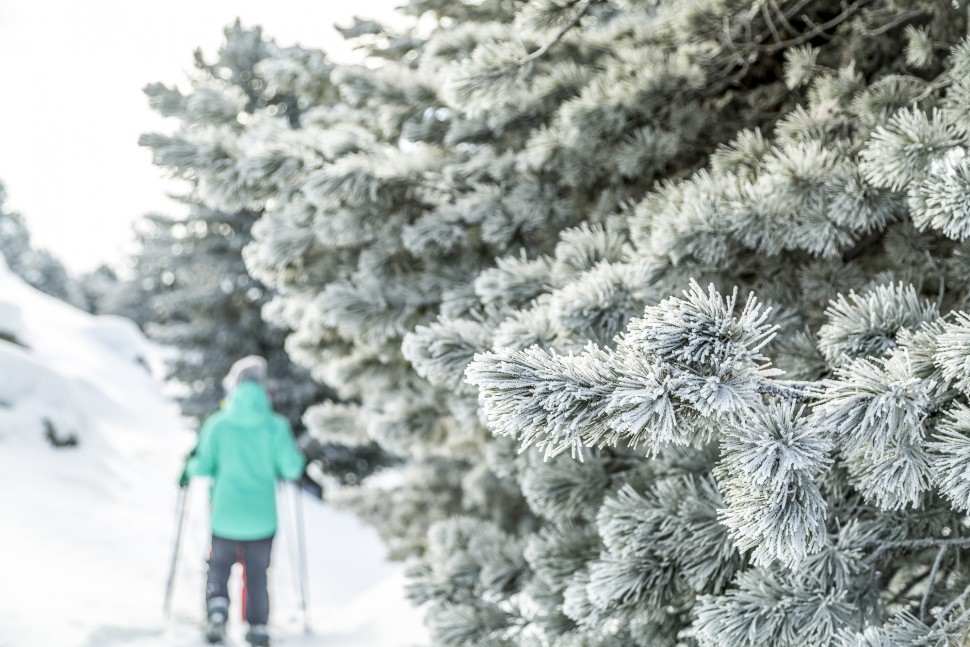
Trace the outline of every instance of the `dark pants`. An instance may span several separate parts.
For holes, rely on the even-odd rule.
[[[240,560],[244,565],[247,596],[245,613],[247,622],[252,625],[266,625],[269,613],[269,604],[267,584],[267,570],[269,566],[273,536],[258,540],[232,540],[213,535],[211,555],[209,561],[206,595],[207,604],[216,597],[228,600],[228,582],[232,565]]]

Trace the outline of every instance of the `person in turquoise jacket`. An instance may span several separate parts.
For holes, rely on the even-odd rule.
[[[249,627],[246,638],[251,645],[262,647],[270,644],[266,628],[269,612],[267,578],[272,542],[277,529],[276,484],[277,480],[296,480],[303,474],[305,458],[296,445],[288,419],[274,412],[266,387],[266,361],[259,356],[250,356],[237,361],[224,381],[227,397],[221,410],[209,416],[202,425],[197,446],[187,461],[181,482],[185,485],[189,477],[208,477],[212,479],[211,502],[212,551],[209,562],[206,590],[208,621],[206,632],[209,643],[221,642],[224,636],[229,604],[228,583],[231,567],[238,560],[245,564],[247,595],[245,614]]]

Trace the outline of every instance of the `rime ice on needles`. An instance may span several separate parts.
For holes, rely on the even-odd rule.
[[[867,627],[862,630],[852,630],[847,628],[840,632],[835,643],[835,647],[894,647],[902,645],[910,645],[922,647],[949,647],[954,644],[944,629],[929,626],[909,612],[902,612],[893,615],[884,625]]]
[[[538,305],[530,309],[517,312],[508,317],[496,328],[493,340],[495,346],[520,350],[534,346],[538,346],[549,349],[554,343],[558,334],[558,329],[551,320],[548,308]]]
[[[578,456],[582,447],[624,444],[656,448],[668,443],[687,444],[698,442],[689,425],[676,426],[677,415],[713,419],[742,415],[759,401],[767,379],[777,374],[761,352],[774,333],[774,327],[766,323],[767,315],[753,297],[736,313],[736,294],[723,299],[712,287],[705,293],[695,281],[682,299],[673,297],[646,309],[642,317],[631,320],[615,351],[590,345],[580,355],[562,355],[535,348],[517,351],[506,349],[477,355],[465,372],[469,383],[479,386],[482,406],[493,430],[518,438],[523,448],[536,444],[550,457],[568,449]]]
[[[666,363],[712,368],[743,366],[759,366],[767,362],[761,351],[775,333],[775,327],[766,324],[768,310],[763,311],[755,298],[750,297],[736,316],[737,290],[725,299],[710,285],[706,294],[699,284],[692,280],[689,290],[684,291],[684,298],[672,297],[664,300],[656,306],[647,308],[643,316],[631,323],[622,347],[631,349],[637,344]]]
[[[642,317],[632,320],[619,346],[619,355],[645,353],[655,359],[668,377],[674,395],[687,402],[702,416],[740,414],[756,402],[763,380],[778,374],[762,353],[764,346],[771,341],[777,328],[767,322],[769,311],[761,306],[753,296],[749,297],[740,312],[736,313],[737,291],[725,299],[710,285],[706,294],[697,282],[693,282],[682,298],[671,297],[652,307],[648,307]]]
[[[933,405],[934,383],[914,375],[902,349],[888,359],[880,360],[857,359],[836,370],[835,379],[827,380],[813,415],[819,428],[834,430],[838,446],[844,455],[851,479],[868,500],[884,510],[901,509],[909,505],[918,506],[922,495],[929,489],[929,460],[922,442],[926,436],[925,422]]]
[[[791,48],[785,52],[785,83],[789,89],[794,89],[809,82],[812,78],[816,70],[818,50],[810,46]]]
[[[411,580],[407,587],[409,597],[417,603],[444,598],[451,604],[435,612],[430,624],[432,633],[443,645],[464,646],[486,638],[493,632],[501,633],[507,623],[509,612],[500,605],[514,587],[515,580],[522,575],[527,567],[523,555],[523,547],[519,541],[491,523],[469,517],[456,517],[434,524],[429,531],[428,556],[410,568]],[[483,607],[474,603],[478,597],[490,603]]]
[[[915,225],[922,229],[932,227],[952,239],[961,241],[970,236],[970,164],[964,148],[953,148],[944,157],[933,162],[925,179],[911,186],[908,193],[910,210]]]
[[[755,567],[740,573],[734,583],[734,587],[722,596],[709,595],[701,596],[696,611],[695,635],[700,647],[756,647],[762,645],[781,647],[799,647],[803,645],[831,645],[838,632],[847,628],[854,629],[858,623],[853,602],[847,598],[846,591],[827,590],[817,581],[800,578],[794,573]]]
[[[970,393],[970,315],[965,312],[959,312],[954,315],[954,321],[946,324],[936,340],[937,347],[934,357],[935,364],[941,369],[944,378],[953,382],[955,386],[965,393]]]
[[[536,451],[528,454],[528,466],[519,477],[523,494],[533,510],[551,520],[564,523],[587,516],[591,510],[597,509],[610,484],[610,478],[600,460],[592,460],[589,452],[585,450],[582,461],[570,457],[562,456],[546,461]]]
[[[583,344],[588,340],[603,346],[612,345],[631,319],[641,312],[646,304],[655,299],[655,293],[649,286],[652,269],[649,265],[638,263],[618,264],[603,261],[582,275],[582,279],[571,282],[551,294],[548,302],[549,316],[564,334],[579,340]]]
[[[480,399],[489,422],[495,431],[516,438],[524,449],[535,444],[550,458],[568,449],[574,457],[581,457],[584,447],[598,444],[607,433],[607,407],[611,386],[617,377],[609,359],[610,351],[591,346],[581,355],[558,355],[534,347],[519,351],[501,351],[476,355],[466,370],[466,381],[480,387]]]
[[[929,66],[933,61],[933,45],[930,34],[926,28],[908,25],[904,31],[907,38],[905,53],[906,62],[910,65],[916,68],[924,68]]]
[[[496,266],[483,271],[474,282],[475,291],[485,305],[516,308],[523,307],[545,291],[551,285],[551,261],[547,256],[532,260],[522,257],[511,256],[498,259]]]
[[[933,436],[927,447],[931,457],[930,466],[934,482],[943,494],[960,510],[970,511],[970,407],[962,403],[957,403],[948,410],[943,420],[936,428]]]
[[[836,370],[834,378],[823,382],[824,388],[813,414],[823,428],[833,429],[840,439],[840,447],[851,452],[874,452],[878,455],[892,445],[912,443],[924,438],[923,423],[932,406],[932,390],[935,385],[915,376],[904,352],[898,354],[884,360],[859,358]]]
[[[622,232],[596,224],[583,223],[581,226],[564,230],[555,248],[552,271],[559,284],[581,277],[602,262],[618,263],[631,260],[632,250],[626,235]]]
[[[802,408],[797,409],[794,403],[774,403],[763,411],[759,411],[753,418],[724,433],[722,444],[723,456],[746,481],[773,491],[784,491],[802,476],[813,478],[819,476],[831,462],[829,455],[832,448],[831,441],[808,424]]]
[[[860,167],[867,181],[877,187],[888,188],[894,191],[902,190],[913,182],[923,179],[928,173],[931,164],[960,142],[957,132],[940,111],[934,111],[931,116],[920,110],[911,108],[898,111],[885,126],[878,126],[862,153]]]
[[[766,566],[777,560],[790,568],[796,567],[805,557],[821,549],[825,536],[826,505],[816,482],[831,463],[832,441],[812,425],[801,409],[791,403],[770,405],[722,433],[722,460],[718,468],[719,482],[728,505],[721,513],[721,519],[731,530],[740,550],[753,550],[754,563]]]
[[[478,350],[489,345],[490,338],[489,331],[485,326],[469,321],[440,320],[427,326],[419,326],[405,336],[401,347],[403,355],[415,368],[419,375],[428,379],[434,384],[460,389],[462,385],[464,370]]]
[[[830,304],[825,313],[828,320],[818,331],[819,348],[831,364],[837,365],[857,357],[879,356],[884,354],[895,346],[895,337],[902,330],[913,330],[922,323],[934,320],[939,316],[936,306],[919,296],[913,286],[900,284],[894,285],[880,285],[860,295],[850,291],[847,297],[842,294]]]

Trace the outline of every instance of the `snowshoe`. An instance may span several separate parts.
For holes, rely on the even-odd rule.
[[[226,617],[219,613],[213,613],[209,618],[205,626],[205,638],[211,644],[221,643],[226,637]]]
[[[223,643],[226,633],[226,624],[228,617],[228,601],[221,598],[214,598],[208,602],[208,619],[205,632],[206,639],[210,644]]]
[[[226,633],[226,624],[225,617],[217,613],[210,616],[206,626],[205,635],[207,641],[211,644],[223,643]]]
[[[247,642],[253,647],[269,647],[270,641],[266,626],[264,625],[251,625],[246,635]]]

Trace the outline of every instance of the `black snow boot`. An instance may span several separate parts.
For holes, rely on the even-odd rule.
[[[207,603],[208,618],[205,635],[208,642],[212,644],[221,643],[225,637],[229,603],[228,599],[224,598],[212,598]]]
[[[246,635],[246,639],[252,647],[269,647],[270,641],[266,626],[264,625],[250,625],[249,629]]]

